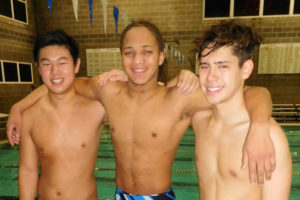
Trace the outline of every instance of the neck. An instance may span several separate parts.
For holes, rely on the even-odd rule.
[[[240,91],[235,93],[232,97],[225,101],[221,103],[213,105],[212,107],[213,113],[213,118],[217,121],[224,124],[234,124],[249,120],[249,116],[244,101],[244,95],[242,91]]]
[[[137,98],[147,99],[148,98],[152,96],[161,88],[156,81],[152,81],[147,83],[143,85],[138,85],[130,81],[128,81],[128,89],[127,91],[130,97]]]
[[[50,105],[54,107],[55,108],[62,108],[64,109],[72,107],[76,94],[75,90],[74,88],[70,88],[69,90],[61,94],[57,94],[50,91],[48,93],[48,97]]]

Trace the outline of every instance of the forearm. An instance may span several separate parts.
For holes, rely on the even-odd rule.
[[[43,85],[39,87],[32,91],[32,93],[31,93],[21,100],[12,106],[10,113],[16,112],[20,112],[21,113],[25,110],[31,106],[36,102],[43,96],[46,94],[47,94],[48,90],[45,85]]]
[[[38,173],[37,170],[27,170],[21,167],[20,166],[19,173],[19,196],[20,200],[34,200],[37,190],[38,177]]]
[[[269,92],[266,88],[260,87],[246,87],[244,91],[246,108],[247,108],[251,121],[251,123],[257,122],[260,123],[268,123],[272,113],[272,101],[271,96]]]
[[[99,88],[101,87],[97,88],[97,80],[94,76],[94,78],[80,77],[81,78],[76,78],[74,86],[77,93],[82,96],[93,99],[98,99],[97,94],[97,89],[101,89]]]

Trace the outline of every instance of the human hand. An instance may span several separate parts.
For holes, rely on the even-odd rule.
[[[20,140],[21,133],[20,132],[21,128],[21,124],[22,118],[21,112],[16,109],[15,110],[13,106],[10,112],[6,127],[7,129],[6,131],[7,137],[11,146],[14,146],[14,144],[19,144]]]
[[[108,81],[128,81],[128,77],[124,71],[116,69],[114,69],[108,72],[105,72],[99,75],[98,76],[98,84],[100,87],[105,85]]]
[[[269,133],[269,123],[251,123],[251,125],[243,147],[242,168],[243,169],[249,168],[249,178],[251,183],[256,184],[256,183],[260,184],[264,184],[264,178],[270,181],[272,172],[274,171],[276,166],[275,151],[273,143]]]
[[[192,72],[188,70],[181,70],[178,77],[177,84],[176,84],[178,92],[179,92],[185,95],[193,93],[200,87],[200,82],[198,77]]]

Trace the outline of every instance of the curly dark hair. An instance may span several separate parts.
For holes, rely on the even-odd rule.
[[[221,23],[217,25],[213,25],[207,32],[205,32],[203,36],[195,39],[194,42],[196,46],[196,50],[198,54],[199,61],[201,58],[206,56],[220,48],[224,46],[233,46],[233,54],[239,58],[239,65],[241,66],[246,60],[250,59],[253,51],[254,47],[259,45],[263,39],[259,35],[252,30],[252,28],[238,23],[235,19],[230,21],[221,21]],[[210,49],[206,55],[201,55],[206,48]]]

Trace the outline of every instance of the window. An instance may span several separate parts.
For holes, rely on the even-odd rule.
[[[279,16],[286,15],[291,15],[300,14],[300,0],[204,0],[205,5],[204,8],[204,18],[209,18],[232,17],[251,17],[255,16],[260,17],[264,16],[281,15]]]
[[[32,69],[32,65],[31,63],[27,63],[10,61],[1,61],[0,59],[0,83],[33,83]]]
[[[8,82],[18,82],[18,78],[17,63],[5,62],[3,62],[3,66],[5,81]]]
[[[290,0],[282,0],[278,1],[272,0],[264,0],[264,6],[263,15],[288,15],[289,13],[289,8]]]
[[[295,0],[294,7],[294,14],[300,14],[300,0]]]
[[[26,0],[1,0],[0,12],[0,16],[3,16],[11,18],[22,22],[27,23],[27,13],[26,4]]]

